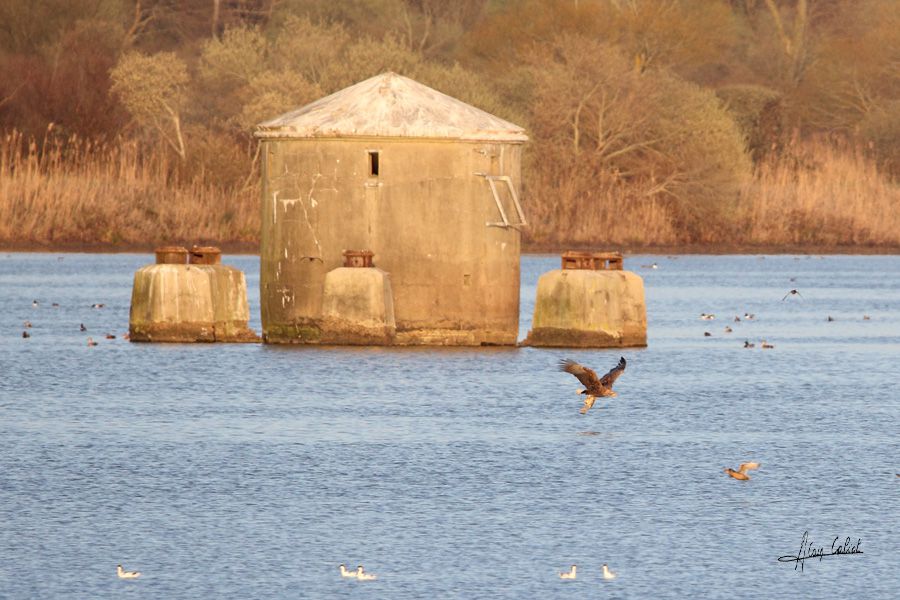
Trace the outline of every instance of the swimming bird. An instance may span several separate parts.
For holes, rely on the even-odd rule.
[[[82,322],[80,325],[80,330],[81,332],[85,332],[88,330]]]
[[[22,334],[22,338],[26,338],[25,339],[32,337],[31,336],[27,331],[23,331]]]
[[[869,315],[863,315],[863,320],[867,321],[871,319]]]
[[[569,572],[559,572],[558,575],[560,579],[573,580],[577,578],[577,566],[573,564]]]
[[[615,579],[617,575],[613,572],[609,570],[608,566],[605,562],[602,566],[602,574],[604,580],[611,580]]]
[[[95,303],[91,305],[91,308],[100,309],[104,308],[105,306],[105,304],[101,303]]]
[[[726,326],[724,330],[725,333],[732,333],[733,331],[733,330],[730,326]]]
[[[120,579],[135,579],[141,576],[141,573],[136,571],[125,571],[120,563],[117,567],[117,574]]]
[[[705,320],[713,320],[715,319],[715,315],[713,314],[701,313],[700,318],[700,319]]]
[[[829,322],[833,322],[835,320],[832,316],[828,315],[826,321]]]
[[[560,370],[574,375],[586,389],[580,390],[578,394],[586,394],[584,405],[579,412],[584,415],[594,404],[596,397],[616,397],[616,393],[611,388],[618,377],[624,372],[627,363],[623,356],[615,367],[599,379],[594,371],[581,365],[570,359],[561,360],[559,366]]]
[[[755,314],[747,313],[745,313],[743,317],[746,320],[754,320],[755,318]]]
[[[735,321],[733,322],[739,322],[741,321],[740,317],[736,315],[733,320]]]
[[[766,340],[762,340],[761,343],[761,348],[764,349],[774,349],[775,345],[769,344]]]
[[[26,328],[32,328],[32,323],[29,321],[27,320],[23,322],[23,326]]]
[[[709,332],[704,332],[704,336],[706,337],[710,337],[713,335]]]
[[[747,470],[754,470],[759,468],[761,464],[754,462],[750,462],[746,463],[742,463],[737,471],[730,468],[725,468],[724,472],[734,479],[743,480],[748,480],[751,478],[747,474]]]
[[[59,308],[61,304],[53,302],[55,303],[52,303],[52,307],[57,308]]]
[[[345,564],[343,563],[339,565],[339,567],[341,576],[347,578],[357,578],[357,571],[348,571]]]
[[[799,291],[796,289],[792,289],[782,298],[783,302],[788,296],[795,295],[800,296],[798,297],[803,298]]]
[[[362,581],[369,580],[373,580],[377,579],[377,575],[373,573],[368,573],[364,572],[364,569],[362,565],[358,565],[356,573],[356,578]]]
[[[750,343],[749,340],[745,340],[743,347],[746,348],[754,348],[755,346],[755,344],[754,343]]]
[[[87,345],[90,347],[97,346],[98,344],[99,343],[95,341],[91,338],[93,337],[88,337],[87,340]]]
[[[108,333],[106,334],[105,335],[105,339],[110,339],[108,340],[116,339],[116,336],[113,334]]]
[[[37,300],[33,300],[32,305],[33,308],[37,308],[39,306],[39,302]]]

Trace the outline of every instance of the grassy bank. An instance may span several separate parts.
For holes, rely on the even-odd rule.
[[[591,196],[578,195],[583,185],[550,184],[536,176],[526,181],[527,213],[530,223],[525,246],[529,251],[555,251],[566,248],[621,248],[634,252],[655,250],[701,252],[893,252],[900,248],[900,187],[883,176],[861,149],[811,142],[795,147],[788,158],[759,165],[732,208],[712,219],[707,215],[687,215],[670,201],[663,200],[651,186],[642,187],[615,180],[599,182]],[[227,251],[254,252],[259,229],[258,188],[255,181],[238,189],[220,187],[201,178],[182,179],[167,153],[142,153],[135,144],[99,145],[72,138],[62,141],[31,141],[11,132],[0,143],[0,248],[11,250],[42,250],[147,251],[160,244],[215,243]]]

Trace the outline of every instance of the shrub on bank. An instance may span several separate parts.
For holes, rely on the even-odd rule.
[[[555,204],[570,206],[579,214],[595,213],[592,202],[611,203],[603,212],[632,212],[646,205],[667,212],[681,242],[712,241],[713,224],[725,221],[736,205],[739,190],[751,174],[751,164],[738,127],[714,94],[663,70],[639,71],[618,49],[580,36],[567,36],[535,53],[530,60],[534,67],[535,99],[530,118],[534,143],[529,147],[526,179],[529,183],[529,204],[540,213],[551,213]],[[616,228],[596,230],[597,242],[620,241]],[[534,240],[549,237],[539,221],[533,232]],[[553,234],[564,239],[568,232],[562,222]]]
[[[717,88],[715,93],[723,102],[726,109],[735,121],[741,131],[754,162],[758,163],[782,145],[785,128],[781,94],[767,87],[756,85],[730,85]]]

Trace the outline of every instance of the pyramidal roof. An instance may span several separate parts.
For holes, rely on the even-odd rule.
[[[255,135],[261,138],[385,137],[444,138],[461,140],[523,142],[528,139],[523,128],[410,79],[392,72],[386,72],[346,88],[303,107],[257,125]]]

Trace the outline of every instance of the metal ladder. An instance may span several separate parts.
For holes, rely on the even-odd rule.
[[[487,181],[503,222],[487,222],[486,225],[490,227],[518,228],[527,225],[527,223],[514,186],[510,177],[506,175],[491,175],[484,173],[474,173],[478,176],[484,177]],[[505,183],[514,204],[518,219],[518,223],[511,223],[504,208],[497,189],[497,181]]]

